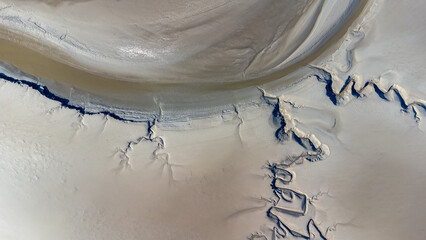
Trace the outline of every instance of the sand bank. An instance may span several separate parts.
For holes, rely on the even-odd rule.
[[[189,95],[197,96],[195,90],[181,99],[181,109],[157,99],[162,93],[165,99],[174,91],[159,91],[159,95],[142,94],[160,107],[150,116],[140,117],[143,112],[132,109],[135,119],[124,119],[112,114],[113,105],[103,101],[93,105],[95,95],[79,95],[76,99],[85,100],[74,106],[67,98],[55,99],[40,85],[41,81],[12,68],[1,68],[10,75],[2,75],[0,85],[0,107],[4,113],[0,117],[0,207],[0,239],[142,239],[261,239],[422,239],[424,234],[425,207],[421,200],[425,198],[425,127],[426,103],[424,43],[426,39],[423,14],[426,4],[409,5],[409,1],[376,1],[369,2],[359,19],[350,26],[336,48],[331,48],[306,66],[285,76],[291,85],[280,83],[279,78],[253,86],[239,93],[217,87],[212,95],[202,91],[209,114],[194,119],[203,104],[195,100],[187,101]],[[45,1],[43,8],[78,6]],[[49,82],[59,91],[64,83]],[[130,94],[131,90],[123,88],[123,93]],[[104,88],[111,95],[114,89]],[[303,56],[303,50],[295,55]]]

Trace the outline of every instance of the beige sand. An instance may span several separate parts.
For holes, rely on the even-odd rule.
[[[325,51],[299,74],[289,74],[292,85],[287,85],[272,77],[246,95],[224,90],[238,88],[252,82],[233,85],[206,86],[206,92],[196,90],[207,95],[210,87],[229,105],[225,109],[212,94],[209,104],[218,108],[207,117],[192,119],[202,101],[186,101],[190,113],[172,107],[147,122],[124,122],[104,114],[83,114],[63,106],[24,84],[20,85],[4,80],[0,81],[0,152],[0,239],[130,239],[262,239],[422,239],[425,234],[423,223],[426,218],[424,199],[426,142],[424,120],[426,103],[424,43],[426,39],[423,13],[426,9],[426,4],[409,5],[407,1],[377,1],[369,3],[336,46]],[[2,55],[15,65],[56,79],[63,71],[86,79],[98,77],[59,63],[20,47],[8,48],[10,42],[4,41]],[[111,79],[111,86],[100,88],[93,82],[74,82],[94,91],[114,92],[116,81]],[[140,91],[145,84],[124,86],[116,86],[125,95]],[[163,85],[159,84],[159,93],[169,96],[176,85],[161,92]],[[50,75],[49,66],[61,66]],[[197,85],[179,85],[183,89]]]

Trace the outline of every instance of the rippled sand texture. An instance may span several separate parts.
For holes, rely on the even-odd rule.
[[[0,0],[1,39],[0,44],[0,179],[0,239],[73,239],[248,239],[255,240],[300,239],[423,239],[426,216],[425,134],[426,94],[425,68],[426,54],[425,3],[418,1],[377,0],[365,1],[289,1],[172,1],[94,0],[68,1]]]

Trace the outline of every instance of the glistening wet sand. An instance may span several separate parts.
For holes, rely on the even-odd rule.
[[[46,79],[106,98],[112,103],[117,99],[132,99],[134,106],[141,102],[147,103],[152,101],[152,96],[156,96],[158,92],[171,94],[167,97],[163,97],[162,101],[171,105],[180,101],[184,102],[193,101],[199,98],[199,102],[208,102],[217,91],[219,95],[223,105],[230,101],[241,101],[239,100],[249,99],[258,94],[258,90],[252,90],[243,94],[237,93],[247,88],[262,85],[268,83],[265,87],[282,88],[299,80],[302,75],[307,73],[305,67],[317,59],[336,48],[335,46],[342,41],[342,36],[346,33],[346,29],[357,21],[368,3],[368,1],[362,1],[356,11],[336,35],[316,52],[308,57],[284,69],[268,75],[264,77],[232,83],[185,83],[171,84],[151,82],[138,83],[123,81],[118,81],[112,77],[109,78],[102,74],[91,73],[80,69],[72,67],[72,61],[65,56],[61,57],[61,53],[48,46],[42,46],[49,56],[46,56],[31,49],[41,49],[37,42],[3,29],[3,39],[0,40],[0,60],[9,64],[13,65],[22,71],[40,78],[43,84],[49,85],[51,81],[43,82],[43,79]],[[222,92],[239,90],[229,98],[229,94],[221,94]],[[54,60],[50,56],[55,55],[55,58],[62,58],[65,63]],[[63,92],[62,96],[69,96],[70,92]],[[201,107],[209,107],[207,103],[203,103]],[[179,99],[172,98],[173,94]],[[12,38],[15,42],[8,40]],[[156,104],[152,103],[151,108]],[[207,93],[211,95],[205,97]]]

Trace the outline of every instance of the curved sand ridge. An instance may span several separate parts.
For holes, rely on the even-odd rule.
[[[246,7],[235,9],[236,2],[232,1],[217,6],[199,1],[181,2],[170,5],[164,1],[158,1],[153,5],[144,1],[79,1],[12,1],[2,0],[0,4],[0,20],[2,36],[0,40],[0,60],[8,64],[1,67],[1,72],[16,79],[32,82],[67,102],[66,106],[74,106],[87,112],[110,112],[125,119],[144,120],[160,115],[173,118],[199,117],[221,112],[225,109],[232,110],[234,104],[249,103],[258,98],[258,86],[275,89],[284,87],[299,80],[311,71],[307,66],[346,32],[345,28],[359,16],[367,1],[282,1],[262,3],[251,1],[237,3]],[[149,58],[145,56],[119,53],[123,46],[129,48],[136,45],[140,47],[149,47],[151,51],[157,51],[159,45],[164,44],[163,50],[156,52],[158,57],[167,48],[174,47],[167,57]],[[168,38],[168,45],[159,34],[146,36],[147,32],[135,27],[145,25],[159,33],[163,30],[175,38]],[[159,23],[172,17],[176,20],[168,26],[168,31]],[[184,30],[179,24],[191,24],[200,24]],[[219,21],[229,21],[233,24],[214,25]],[[173,35],[169,30],[173,27],[177,28]],[[193,19],[206,18],[201,23]],[[242,49],[250,49],[245,53],[240,55]],[[231,17],[239,19],[236,25]],[[146,6],[157,10],[148,11]],[[187,19],[181,23],[177,19]],[[251,15],[240,19],[242,15]],[[202,32],[207,28],[210,32]],[[203,49],[198,48],[203,43]],[[263,84],[273,82],[268,86]],[[188,14],[193,17],[185,18]],[[167,114],[171,112],[180,114]]]
[[[88,72],[118,80],[147,83],[227,83],[258,78],[286,68],[315,52],[342,26],[361,1],[357,0],[347,0],[297,1],[293,0],[277,1],[233,1],[225,0],[217,1],[189,0],[135,1],[96,0],[84,1],[22,1],[1,0],[0,25],[10,34],[4,34],[3,38],[15,40],[20,37],[21,44],[45,55]]]

